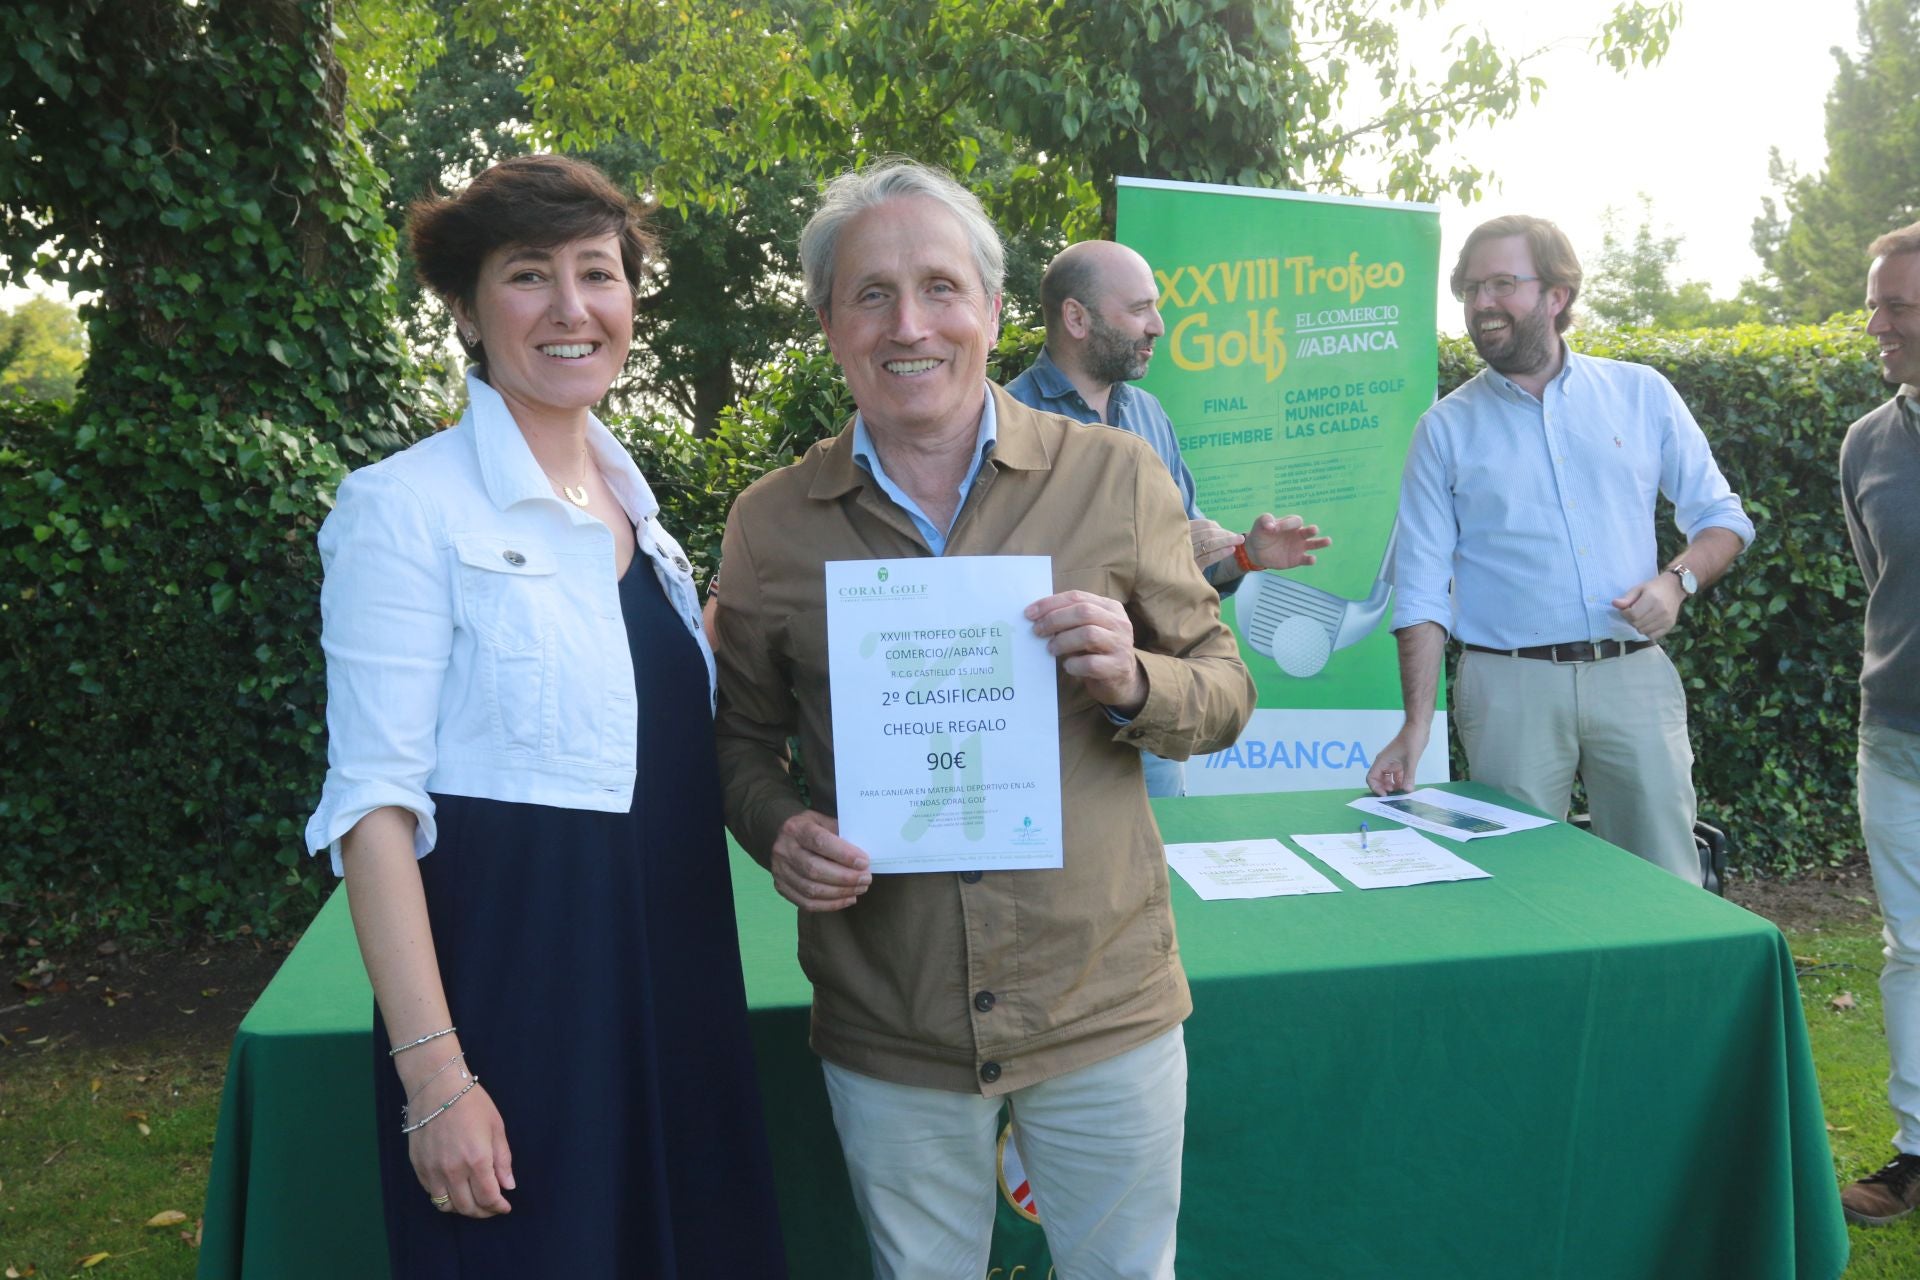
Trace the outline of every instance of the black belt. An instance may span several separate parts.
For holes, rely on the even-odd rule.
[[[1657,642],[1645,639],[1633,641],[1606,640],[1595,642],[1586,641],[1508,649],[1502,649],[1468,643],[1463,646],[1467,650],[1513,657],[1543,660],[1559,663],[1581,663],[1623,656],[1652,647]]]

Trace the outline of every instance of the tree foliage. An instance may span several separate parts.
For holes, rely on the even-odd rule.
[[[1589,270],[1580,296],[1583,307],[1601,323],[1617,327],[1680,329],[1727,326],[1764,319],[1760,306],[1750,300],[1716,299],[1703,281],[1674,281],[1673,274],[1683,237],[1655,232],[1652,200],[1643,193],[1640,200],[1640,222],[1630,236],[1622,231],[1618,211],[1610,207],[1605,218],[1602,247]]]
[[[1083,236],[1112,223],[1112,181],[1117,174],[1428,198],[1447,190],[1471,200],[1485,174],[1434,160],[1435,148],[1471,125],[1508,118],[1543,88],[1527,69],[1533,53],[1509,54],[1479,33],[1462,34],[1449,50],[1449,64],[1424,75],[1403,66],[1394,18],[1438,9],[1436,0],[1102,0],[674,0],[642,6],[577,6],[569,0],[471,0],[459,20],[470,35],[513,34],[528,58],[524,85],[539,138],[571,151],[624,136],[656,150],[653,186],[664,205],[739,206],[738,176],[801,160],[832,169],[881,152],[903,152],[969,176],[985,154],[1000,153],[1015,162],[990,194],[1004,223]],[[1627,0],[1592,40],[1596,57],[1620,69],[1661,56],[1678,17],[1677,6]]]
[[[1754,221],[1753,245],[1778,287],[1769,299],[1779,318],[1814,322],[1861,306],[1866,268],[1865,247],[1881,233],[1920,219],[1920,0],[1857,0],[1860,46],[1857,54],[1834,48],[1837,72],[1826,106],[1827,159],[1819,173],[1800,176],[1774,152],[1771,171],[1780,199],[1764,199],[1762,215]]]
[[[683,204],[653,211],[660,252],[635,313],[635,355],[613,394],[614,406],[663,408],[703,437],[711,433],[722,411],[755,386],[757,371],[802,334],[807,322],[793,283],[798,268],[792,253],[813,175],[801,166],[784,163],[737,177],[743,197],[737,210]],[[526,78],[525,56],[509,32],[499,31],[485,44],[455,29],[454,19],[465,7],[450,0],[432,0],[443,53],[422,71],[411,92],[378,119],[369,134],[374,158],[391,176],[388,218],[397,233],[403,228],[407,206],[418,197],[452,191],[493,162],[531,149],[536,141],[525,122],[532,109],[519,87]],[[422,292],[404,244],[401,248],[401,306],[408,332],[421,352],[449,352],[452,322],[444,308]],[[650,146],[619,136],[580,153],[623,186],[646,188],[660,157]]]
[[[1266,0],[906,0],[902,3],[678,0],[644,6],[581,7],[564,0],[361,0],[350,62],[383,112],[374,131],[376,154],[394,176],[391,220],[421,191],[456,183],[502,154],[548,146],[583,154],[659,203],[664,252],[656,289],[639,307],[635,372],[617,388],[622,402],[668,409],[705,437],[774,355],[804,335],[804,312],[793,305],[797,230],[817,176],[882,152],[903,152],[947,166],[979,190],[1013,242],[1007,295],[1016,320],[1032,297],[1041,265],[1065,240],[1112,230],[1115,174],[1356,192],[1355,171],[1373,170],[1385,192],[1425,198],[1444,188],[1469,197],[1483,176],[1476,168],[1431,163],[1433,149],[1471,124],[1509,115],[1541,90],[1524,65],[1479,35],[1463,35],[1443,76],[1424,79],[1400,66],[1394,16],[1426,9],[1420,0],[1319,0],[1298,10]],[[1660,54],[1675,16],[1671,7],[1625,4],[1594,43],[1596,55],[1623,67]],[[446,318],[410,295],[408,328],[427,348],[446,347]],[[1348,109],[1348,88],[1364,81],[1370,106]]]
[[[24,402],[49,400],[71,402],[87,352],[85,332],[72,305],[52,298],[35,296],[11,311],[0,311],[0,401]]]

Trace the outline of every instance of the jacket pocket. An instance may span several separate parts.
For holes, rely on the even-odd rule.
[[[539,649],[552,628],[558,587],[556,558],[547,549],[493,536],[463,536],[454,541],[463,620],[485,642],[500,649],[517,652]]]
[[[455,540],[462,619],[474,635],[475,672],[488,713],[494,749],[514,753],[552,753],[557,747],[557,678],[554,670],[555,624],[559,595],[557,559],[545,548],[493,536],[466,536]]]

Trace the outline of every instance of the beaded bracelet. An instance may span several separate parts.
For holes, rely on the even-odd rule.
[[[394,1057],[403,1052],[455,1033],[457,1028],[450,1025],[448,1028],[428,1034],[408,1043],[389,1049],[389,1058]]]
[[[409,1109],[403,1105],[403,1126],[401,1130],[402,1135],[408,1135],[421,1129],[452,1107],[462,1098],[480,1083],[478,1076],[468,1075],[466,1085],[458,1092],[425,1117],[417,1122],[409,1123]]]
[[[1245,573],[1252,573],[1258,570],[1259,566],[1252,560],[1247,551],[1244,542],[1235,546],[1235,562]]]

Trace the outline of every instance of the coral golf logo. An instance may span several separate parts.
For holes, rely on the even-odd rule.
[[[1007,1203],[1029,1222],[1038,1223],[1040,1219],[1037,1203],[1020,1157],[1016,1142],[1012,1140],[1012,1122],[1010,1118],[1003,1129],[998,1142],[998,1165],[1000,1190]]]
[[[881,566],[876,573],[877,580],[883,583],[887,581],[890,575],[888,570],[885,566]]]

